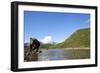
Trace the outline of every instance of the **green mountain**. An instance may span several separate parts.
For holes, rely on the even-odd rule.
[[[80,29],[74,32],[69,38],[64,40],[64,41],[53,46],[48,47],[51,48],[89,48],[90,46],[90,28],[86,28],[84,29]]]

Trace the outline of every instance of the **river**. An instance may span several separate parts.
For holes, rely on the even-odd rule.
[[[24,60],[27,61],[46,61],[59,60],[63,60],[76,59],[86,59],[90,58],[90,49],[41,49],[41,51],[40,49],[41,53],[35,54],[33,54],[31,58],[34,58],[30,60],[28,59]]]

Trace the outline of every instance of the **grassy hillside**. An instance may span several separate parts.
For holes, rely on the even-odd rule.
[[[69,38],[62,42],[53,46],[50,46],[50,48],[84,48],[88,47],[89,49],[90,45],[90,29],[88,28],[84,29],[80,29],[73,33]]]

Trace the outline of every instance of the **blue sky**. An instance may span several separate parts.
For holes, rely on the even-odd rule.
[[[29,38],[31,37],[35,37],[36,38],[40,41],[45,42],[43,43],[52,42],[50,41],[58,42],[58,43],[63,41],[67,38],[73,33],[77,30],[79,29],[88,28],[90,27],[90,14],[74,13],[60,13],[56,12],[58,13],[54,12],[40,12],[28,11],[24,11],[24,42],[29,42]]]

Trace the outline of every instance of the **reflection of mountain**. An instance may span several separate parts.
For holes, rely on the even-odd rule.
[[[78,30],[72,34],[69,38],[64,41],[60,43],[50,47],[51,48],[83,48],[90,47],[90,29],[88,28],[84,29],[82,29]]]

